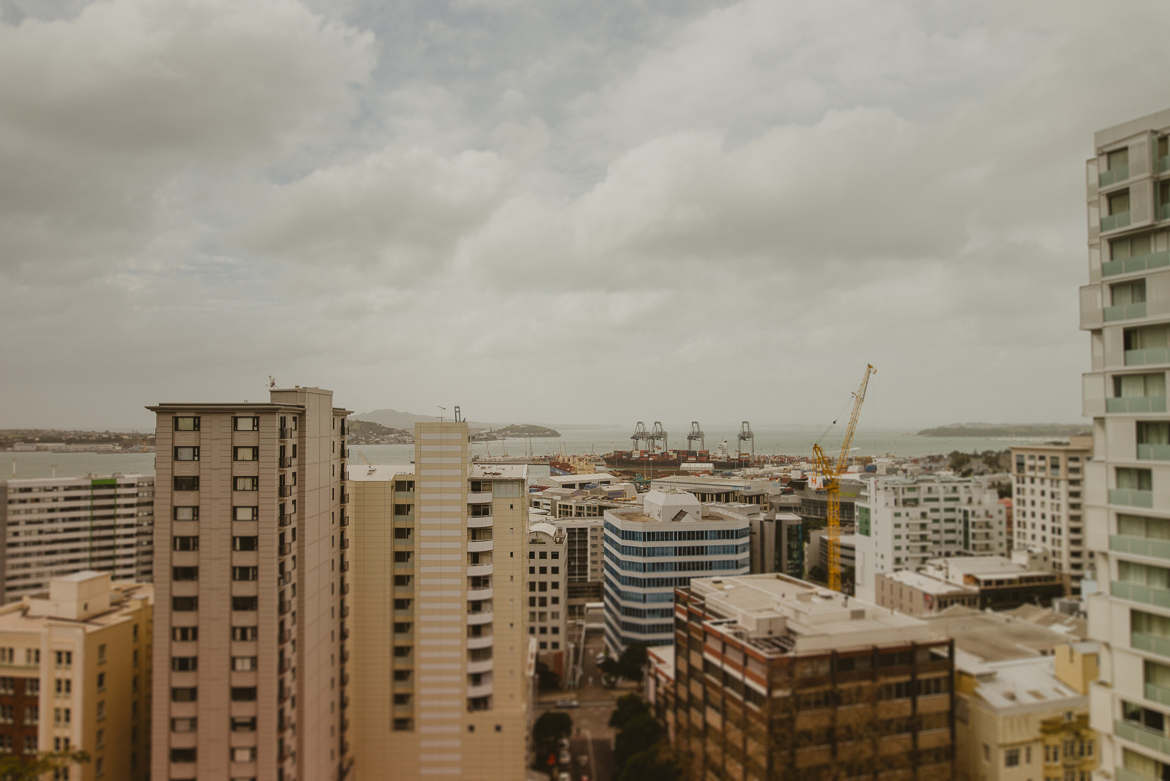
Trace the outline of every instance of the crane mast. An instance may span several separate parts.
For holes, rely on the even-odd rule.
[[[818,444],[814,444],[813,449],[819,471],[824,475],[827,498],[828,583],[830,590],[841,591],[840,542],[840,484],[839,479],[847,467],[849,453],[870,377],[877,370],[868,363],[860,385],[854,396],[854,402],[849,423],[844,435],[839,455],[835,463],[829,461],[828,457]]]

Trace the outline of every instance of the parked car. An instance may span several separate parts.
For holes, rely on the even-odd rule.
[[[572,758],[570,751],[567,749],[562,749],[558,755],[558,762],[563,766],[567,766],[571,764]]]
[[[567,772],[563,771],[558,774],[558,781],[572,781],[572,776]]]
[[[555,701],[555,706],[559,708],[574,708],[579,707],[579,703],[577,700],[573,699],[562,698]]]

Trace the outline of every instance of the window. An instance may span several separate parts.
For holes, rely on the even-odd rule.
[[[232,658],[232,670],[238,672],[250,672],[257,670],[257,657],[253,656],[236,656]]]
[[[412,719],[408,718],[395,718],[393,722],[393,731],[408,731],[412,730]]]
[[[232,640],[242,642],[256,641],[258,637],[258,628],[255,626],[244,626],[240,627],[232,627]]]
[[[257,722],[256,717],[231,717],[231,730],[234,732],[255,732]]]
[[[254,431],[258,430],[258,424],[259,418],[254,416],[238,416],[233,418],[233,430],[238,431]]]
[[[172,687],[172,702],[195,702],[197,699],[197,687]]]
[[[175,536],[172,541],[172,546],[174,551],[199,551],[199,540],[198,536]]]
[[[14,678],[3,675],[0,679],[0,694],[5,694],[10,695],[15,693]]]
[[[173,507],[173,518],[177,521],[197,521],[199,517],[199,508],[196,506],[188,506],[184,507]]]
[[[233,485],[235,491],[258,491],[258,477],[235,477]]]
[[[256,761],[256,747],[235,747],[231,749],[231,758],[232,762],[243,763]]]
[[[232,567],[232,581],[256,581],[258,578],[258,567],[254,566],[242,566],[238,567]]]
[[[106,672],[100,672],[97,676],[97,687],[98,691],[105,691],[106,687]]]
[[[1165,445],[1170,444],[1170,423],[1162,422],[1153,422],[1139,421],[1137,424],[1137,445]]]
[[[259,448],[254,446],[235,446],[233,449],[233,461],[240,462],[246,462],[257,461],[259,458]]]
[[[0,724],[13,724],[15,720],[14,710],[14,706],[10,705],[0,705]]]
[[[183,566],[179,567],[173,567],[172,579],[175,581],[194,581],[198,580],[198,567],[190,566]]]
[[[231,687],[231,700],[235,702],[251,702],[256,700],[257,696],[257,687]]]
[[[68,668],[72,666],[72,651],[55,651],[56,666],[59,668]],[[11,649],[7,649],[11,654]]]
[[[198,596],[177,596],[172,598],[172,610],[175,612],[185,612],[196,611],[198,608]]]
[[[172,640],[176,642],[188,642],[197,641],[198,637],[198,627],[172,627]]]
[[[101,700],[97,702],[96,713],[97,711],[97,720],[101,721],[105,719],[106,715],[105,700]]]
[[[232,611],[247,611],[249,612],[258,610],[258,596],[232,596]]]
[[[197,670],[198,657],[172,657],[172,670],[179,672],[193,672]]]
[[[233,538],[233,550],[240,551],[254,551],[258,550],[258,537],[254,536],[237,536]]]
[[[1130,211],[1130,197],[1128,188],[1126,190],[1108,196],[1107,202],[1109,215],[1119,215]]]
[[[24,713],[24,725],[36,725],[39,721],[39,706],[33,705],[29,706],[26,706]]]
[[[200,418],[196,416],[178,416],[173,418],[175,431],[200,431]]]
[[[178,491],[195,491],[199,490],[199,476],[173,476],[173,490]]]
[[[1112,260],[1118,260],[1152,254],[1152,233],[1138,235],[1110,240],[1110,255]]]
[[[197,751],[195,748],[171,748],[171,762],[176,763],[192,763],[196,761]]]
[[[258,507],[245,506],[243,507],[238,506],[233,508],[233,517],[235,521],[254,521],[258,520]]]
[[[1140,397],[1166,397],[1166,391],[1165,372],[1158,373],[1114,376],[1113,380],[1114,384],[1114,396],[1127,398]]]
[[[1116,468],[1117,489],[1147,491],[1152,491],[1152,474],[1150,469],[1124,468]]]
[[[173,732],[184,733],[195,732],[197,728],[197,719],[193,717],[188,718],[175,718],[171,719],[171,728]]]
[[[199,447],[193,447],[177,446],[173,448],[174,458],[175,461],[199,461]]]

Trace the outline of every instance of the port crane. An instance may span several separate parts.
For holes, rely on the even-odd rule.
[[[742,421],[741,425],[741,429],[738,435],[738,455],[741,459],[749,455],[749,451],[745,450],[744,443],[750,441],[750,456],[754,458],[754,444],[755,446],[754,434],[748,421]]]
[[[840,477],[848,466],[848,457],[870,377],[876,370],[871,364],[867,364],[864,376],[858,389],[854,394],[854,403],[849,423],[843,438],[840,453],[835,463],[830,461],[818,443],[813,445],[813,449],[818,468],[824,477],[824,486],[827,496],[828,563],[827,568],[829,588],[835,591],[841,591],[840,542]]]
[[[650,436],[650,442],[653,449],[657,449],[659,441],[661,443],[661,448],[660,452],[664,453],[668,452],[668,435],[660,421],[655,421]]]
[[[705,435],[700,426],[699,421],[691,421],[691,429],[687,436],[688,450],[697,451],[705,451]],[[694,447],[695,441],[699,442],[699,448]]]

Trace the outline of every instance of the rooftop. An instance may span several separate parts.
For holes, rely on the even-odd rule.
[[[473,479],[527,480],[528,468],[526,464],[477,464],[470,465],[469,472],[469,477]]]
[[[975,590],[935,578],[922,573],[904,570],[887,573],[878,573],[878,576],[935,596],[955,594],[977,594]]]
[[[386,482],[395,480],[398,476],[414,476],[414,464],[399,465],[383,464],[359,465],[350,463],[348,470],[348,479],[357,482]]]
[[[958,648],[956,652],[956,668],[976,677],[975,695],[993,709],[1009,709],[1042,705],[1057,709],[1088,707],[1088,698],[1056,678],[1054,660],[1051,656],[1013,659],[987,663]]]
[[[984,662],[991,662],[1051,655],[1055,647],[1079,640],[1079,636],[1038,625],[1007,613],[982,612],[959,606],[954,606],[937,615],[923,618],[935,632],[954,638],[956,648]]]
[[[923,621],[816,585],[780,574],[751,575],[692,579],[690,586],[691,593],[705,600],[708,612],[728,620],[709,623],[746,641],[768,654],[810,653],[878,645],[894,645],[941,640]]]
[[[591,482],[596,483],[617,483],[621,481],[620,478],[608,473],[591,473],[587,474],[561,475],[555,475],[543,476],[539,479],[542,484],[552,484],[558,487],[568,484],[574,484]]]

